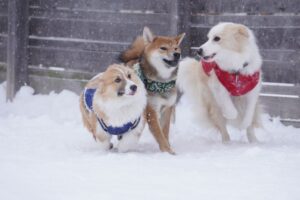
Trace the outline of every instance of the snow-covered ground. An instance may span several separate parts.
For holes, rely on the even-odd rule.
[[[52,93],[48,95],[33,95],[33,89],[29,87],[23,87],[13,103],[5,103],[5,84],[0,84],[0,200],[84,200],[106,200],[113,199],[118,200],[167,199],[240,200],[287,200],[300,199],[300,129],[283,126],[277,118],[269,122],[268,115],[264,116],[265,130],[258,130],[257,135],[261,142],[260,144],[248,144],[244,133],[230,128],[232,142],[226,145],[221,144],[219,135],[213,131],[203,130],[195,125],[190,116],[190,112],[186,103],[182,103],[177,107],[176,124],[172,127],[171,140],[172,145],[178,155],[174,156],[159,152],[157,145],[148,131],[144,132],[137,151],[124,154],[113,152],[101,152],[89,133],[83,127],[78,105],[78,96],[70,91],[64,91],[59,94]]]

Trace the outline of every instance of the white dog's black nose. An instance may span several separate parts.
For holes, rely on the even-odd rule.
[[[200,47],[197,51],[197,53],[199,56],[203,56],[203,49],[201,48]]]
[[[135,85],[131,85],[130,88],[131,91],[135,92],[137,90],[137,86]]]
[[[179,60],[181,55],[180,53],[176,52],[173,54],[175,60]]]
[[[203,49],[201,48],[200,47],[197,51],[198,55],[203,56]]]

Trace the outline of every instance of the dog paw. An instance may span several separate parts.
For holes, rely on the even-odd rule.
[[[222,109],[222,113],[225,118],[230,120],[231,119],[236,119],[238,114],[237,110],[235,108],[233,109]]]
[[[230,142],[230,136],[229,135],[225,135],[223,136],[222,134],[222,143],[225,144],[229,144]]]
[[[160,148],[161,152],[166,152],[172,155],[176,155],[176,153],[169,147],[162,147]]]

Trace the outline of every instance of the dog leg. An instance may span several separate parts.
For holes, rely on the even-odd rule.
[[[94,136],[96,140],[97,141],[99,142],[101,149],[106,150],[112,149],[113,147],[112,143],[110,142],[111,138],[111,136],[102,131],[102,129],[99,124],[100,123],[97,123],[95,133],[93,133]]]
[[[254,128],[257,127],[262,127],[261,118],[260,116],[261,112],[261,108],[257,102],[254,113],[253,118],[252,124],[248,127],[246,131],[247,133],[247,137],[249,142],[251,143],[255,143],[259,142],[255,135],[255,134]]]
[[[175,152],[171,149],[170,145],[163,132],[159,123],[159,121],[157,113],[150,105],[147,105],[146,112],[147,110],[147,120],[149,127],[149,128],[155,139],[158,142],[160,150],[163,152],[167,152],[171,154],[175,154]]]
[[[217,126],[221,134],[222,139],[222,143],[228,143],[230,141],[230,137],[229,135],[225,124],[218,124]]]
[[[226,143],[230,141],[230,137],[226,127],[226,121],[221,115],[220,117],[220,113],[215,111],[210,111],[213,112],[209,114],[211,114],[213,124],[214,124],[219,131],[221,135],[222,139],[222,143]]]
[[[254,115],[256,109],[257,101],[259,93],[260,87],[258,86],[250,92],[245,96],[246,100],[245,109],[245,113],[242,121],[240,127],[240,129],[246,129],[251,125],[253,121]]]
[[[252,143],[257,143],[258,141],[255,135],[254,129],[254,125],[253,127],[252,125],[248,127],[246,131],[247,133],[247,137],[249,142]]]
[[[213,74],[212,72],[211,76],[208,81],[208,85],[216,101],[218,106],[221,108],[222,114],[226,119],[234,119],[236,118],[238,114],[237,110],[234,105],[232,101],[229,93],[226,89],[218,80],[214,72]]]
[[[134,132],[136,133],[132,133],[124,134],[120,140],[118,144],[117,148],[119,152],[126,152],[136,148],[137,144],[141,134],[140,132]]]
[[[169,130],[171,121],[171,117],[173,112],[173,108],[175,107],[171,106],[173,107],[167,107],[163,112],[161,118],[161,124],[163,128],[163,131],[164,135],[168,142],[169,142]]]

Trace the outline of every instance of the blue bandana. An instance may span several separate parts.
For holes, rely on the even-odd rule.
[[[114,135],[122,135],[133,129],[137,127],[140,121],[141,116],[133,122],[129,122],[125,124],[120,127],[107,126],[102,119],[97,116],[98,121],[103,130],[109,134]],[[83,95],[84,97],[84,102],[87,110],[91,112],[95,112],[93,110],[93,98],[96,91],[96,89],[85,88]]]

